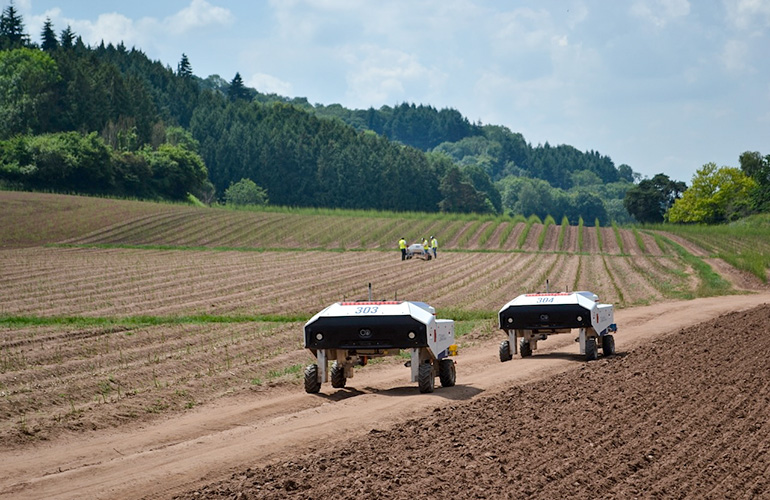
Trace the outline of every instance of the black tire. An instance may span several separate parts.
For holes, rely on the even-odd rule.
[[[499,347],[499,357],[501,362],[505,362],[511,360],[513,356],[510,347],[510,343],[507,339],[506,341],[502,341]]]
[[[520,340],[519,347],[520,353],[522,358],[532,356],[532,348],[529,341],[523,338]]]
[[[334,363],[332,364],[330,372],[331,384],[333,388],[344,388],[346,384],[346,379],[345,374],[344,367],[337,362],[339,361],[334,361]]]
[[[442,387],[451,387],[455,385],[456,381],[456,369],[454,361],[450,359],[443,359],[439,361],[439,376],[440,382]]]
[[[317,364],[311,364],[306,367],[304,374],[304,383],[305,389],[307,393],[314,394],[319,392],[321,387],[321,383],[318,376],[319,369]]]
[[[585,340],[585,356],[587,361],[597,360],[598,356],[598,351],[595,338],[590,338]]]
[[[611,335],[606,335],[602,337],[602,351],[604,356],[611,356],[615,354],[615,348],[614,337]]]
[[[432,393],[434,389],[435,378],[433,372],[433,367],[431,363],[423,363],[419,366],[418,373],[418,381],[419,391],[422,393]]]

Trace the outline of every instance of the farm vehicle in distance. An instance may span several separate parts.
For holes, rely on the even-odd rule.
[[[537,347],[537,342],[553,334],[570,333],[574,328],[579,330],[577,341],[580,345],[580,354],[585,356],[586,360],[595,360],[598,356],[598,349],[601,348],[604,356],[609,356],[615,353],[614,333],[617,329],[614,319],[614,309],[612,304],[600,304],[597,294],[587,291],[568,293],[533,293],[520,295],[501,308],[499,312],[499,327],[506,332],[508,338],[499,345],[499,356],[501,363],[510,360],[517,351],[524,357],[530,356]]]
[[[415,243],[408,246],[406,250],[406,259],[418,258],[424,260],[432,260],[432,255],[429,250],[425,248],[423,244],[419,243]]]
[[[454,331],[454,321],[446,319],[435,319],[435,309],[423,302],[401,301],[370,301],[338,302],[327,307],[311,318],[304,326],[304,347],[310,350],[317,359],[317,363],[309,365],[304,371],[304,386],[307,393],[319,393],[322,384],[331,380],[332,388],[345,388],[348,379],[353,377],[354,366],[365,366],[369,359],[388,356],[398,356],[402,350],[409,350],[410,360],[405,364],[411,368],[411,382],[417,382],[421,393],[433,393],[436,376],[443,387],[455,386],[456,373],[455,362],[451,357],[457,354]]]

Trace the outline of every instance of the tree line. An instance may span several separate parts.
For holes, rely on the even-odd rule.
[[[648,221],[668,212],[687,186],[668,184],[665,176],[643,181],[627,164],[616,167],[611,159],[594,151],[582,152],[568,145],[530,145],[522,135],[500,126],[470,122],[457,111],[407,103],[353,111],[338,105],[311,104],[307,100],[261,93],[246,86],[238,72],[229,82],[215,74],[203,79],[194,75],[191,61],[183,54],[175,70],[149,58],[139,49],[109,44],[90,47],[68,26],[57,35],[49,19],[44,25],[39,44],[32,42],[17,11],[12,4],[0,16],[0,128],[0,183],[10,187],[153,198],[183,199],[189,192],[207,202],[225,199],[229,189],[246,178],[258,188],[257,199],[279,205],[425,211],[534,214],[606,222]],[[763,205],[758,201],[730,208],[732,215]],[[763,167],[756,167],[754,181],[758,185]]]

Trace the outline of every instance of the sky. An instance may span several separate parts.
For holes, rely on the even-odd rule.
[[[706,163],[737,167],[743,151],[770,152],[770,0],[345,0],[13,0],[33,41],[39,43],[43,24],[48,17],[58,35],[68,26],[89,45],[121,42],[174,69],[185,53],[195,74],[203,78],[216,74],[229,82],[239,72],[247,86],[288,97],[306,97],[310,103],[361,109],[410,103],[456,109],[473,123],[504,125],[531,144],[569,145],[611,157],[616,166],[626,164],[645,178],[661,173],[690,184],[694,173]],[[4,9],[12,0],[0,0]]]

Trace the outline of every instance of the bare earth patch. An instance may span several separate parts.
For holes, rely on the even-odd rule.
[[[369,433],[334,449],[322,449],[262,467],[255,463],[232,474],[229,479],[195,490],[195,494],[211,498],[233,498],[242,493],[263,498],[354,498],[369,497],[403,499],[422,497],[491,498],[510,497],[505,491],[530,498],[592,497],[600,490],[602,498],[760,498],[770,494],[770,395],[764,375],[768,369],[765,354],[770,348],[770,308],[766,305],[753,310],[725,315],[710,322],[680,330],[619,356],[583,365],[546,379],[512,387],[469,402],[451,402],[437,407],[430,413],[389,428],[373,427]],[[738,344],[712,341],[714,330],[746,340]],[[672,391],[672,380],[680,381]]]

